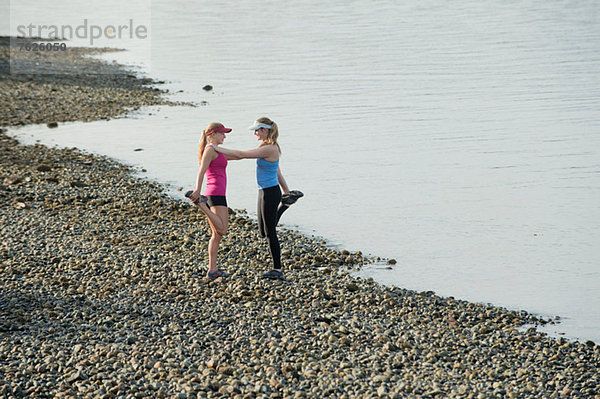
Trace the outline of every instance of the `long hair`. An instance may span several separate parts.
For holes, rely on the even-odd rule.
[[[277,123],[266,117],[262,117],[256,120],[259,122],[267,124],[273,126],[269,130],[266,138],[261,144],[261,146],[266,145],[276,145],[280,154],[281,154],[281,149],[277,141],[279,135]]]
[[[217,122],[212,122],[202,131],[201,136],[199,142],[199,147],[198,156],[199,164],[201,164],[203,154],[206,147],[208,143],[208,137],[207,133],[219,126],[223,126],[221,123]]]

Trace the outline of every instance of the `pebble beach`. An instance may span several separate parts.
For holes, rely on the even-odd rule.
[[[0,397],[196,398],[201,397],[268,398],[347,398],[458,397],[463,398],[600,397],[600,345],[552,338],[536,330],[534,325],[547,322],[524,311],[516,311],[382,285],[352,276],[352,271],[371,261],[359,253],[329,247],[324,240],[286,229],[279,231],[286,281],[263,281],[259,275],[270,268],[267,243],[258,236],[256,223],[244,210],[230,209],[230,229],[221,244],[219,264],[231,276],[213,281],[205,278],[210,228],[202,212],[187,201],[169,197],[162,186],[140,176],[141,171],[110,159],[70,149],[20,144],[6,133],[5,126],[120,117],[144,105],[167,104],[149,81],[135,78],[122,67],[94,60],[98,68],[117,68],[128,83],[121,84],[110,74],[83,76],[11,75],[6,68],[6,53],[0,53],[0,91],[0,218],[2,229],[0,253]],[[43,100],[53,96],[53,87],[76,105],[58,111]],[[102,99],[110,89],[111,103]],[[55,79],[68,79],[68,86]],[[81,55],[71,54],[74,63]],[[86,84],[88,78],[98,82]]]
[[[120,65],[103,61],[92,57],[103,53],[121,51],[113,48],[92,48],[67,46],[67,50],[58,52],[18,51],[19,46],[37,42],[30,39],[13,39],[12,50],[10,37],[0,36],[0,107],[2,111],[0,126],[15,126],[44,123],[53,125],[59,122],[105,120],[124,115],[145,106],[158,105],[182,105],[163,99],[164,91],[155,86],[160,83],[148,78],[138,78],[134,73]]]

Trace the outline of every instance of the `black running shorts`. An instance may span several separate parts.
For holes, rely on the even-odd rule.
[[[207,204],[209,207],[218,206],[223,206],[227,207],[227,203],[226,198],[225,196],[215,195],[208,195],[207,197],[208,199]]]

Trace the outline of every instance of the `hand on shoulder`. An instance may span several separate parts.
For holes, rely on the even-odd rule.
[[[207,160],[211,161],[218,157],[218,153],[219,154],[216,150],[215,146],[211,144],[207,144],[204,150],[203,157],[203,159],[207,159]]]
[[[268,153],[269,156],[279,157],[279,150],[277,146],[273,144],[270,144],[262,146]]]
[[[211,143],[209,143],[208,145],[207,143],[206,150],[212,153],[218,154],[218,146],[215,145]]]

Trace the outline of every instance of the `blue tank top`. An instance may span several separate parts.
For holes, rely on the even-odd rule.
[[[257,181],[259,189],[263,189],[279,185],[277,174],[278,168],[279,160],[272,162],[267,161],[262,158],[258,158],[257,161],[257,170],[256,168]]]

